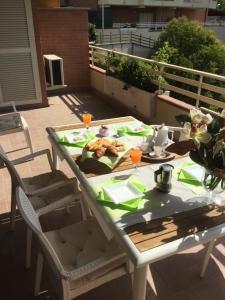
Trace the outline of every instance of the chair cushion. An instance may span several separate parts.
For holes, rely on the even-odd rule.
[[[47,186],[60,181],[65,181],[65,182],[69,180],[67,176],[62,172],[58,170],[54,171],[42,174],[32,177],[24,178],[22,179],[26,188],[28,192],[31,192],[36,190]],[[76,181],[75,179],[73,180],[74,184],[68,185],[59,188],[49,192],[47,192],[37,196],[33,196],[29,198],[35,210],[43,207],[53,202],[61,199],[66,196],[71,194],[75,194],[76,186]]]
[[[106,281],[106,276],[110,273],[114,271],[116,273],[120,267],[120,275],[125,274],[127,273],[126,262],[124,257],[122,257],[111,263],[110,263],[103,267],[79,279],[70,281],[70,289],[72,290],[76,290],[80,288],[84,289],[84,285],[90,285],[91,281],[93,281],[102,277],[104,277],[105,278],[101,280],[101,282]],[[113,276],[111,274],[110,279],[111,281]],[[89,290],[87,286],[86,290]]]
[[[87,264],[99,258],[105,258],[106,260],[113,257],[118,254],[122,253],[122,251],[118,244],[115,240],[107,240],[97,222],[94,218],[90,218],[90,219],[77,223],[71,225],[58,230],[52,231],[45,233],[48,239],[52,245],[61,263],[66,271],[70,271],[75,270],[82,266]]]
[[[0,116],[0,131],[2,131],[14,129],[22,126],[22,123],[21,118],[19,113],[15,112],[16,113],[11,113],[3,115]]]

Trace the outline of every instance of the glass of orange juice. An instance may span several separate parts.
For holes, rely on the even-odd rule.
[[[130,157],[134,165],[135,171],[135,173],[138,173],[137,166],[138,163],[140,163],[142,154],[142,151],[139,149],[133,149],[132,151],[131,149],[130,156]]]
[[[85,124],[86,128],[87,132],[89,128],[89,126],[90,124],[92,119],[92,115],[88,113],[86,113],[82,115],[83,123]]]

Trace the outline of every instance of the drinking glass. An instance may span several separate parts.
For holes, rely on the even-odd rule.
[[[142,151],[139,149],[133,149],[132,151],[131,149],[130,156],[130,157],[134,165],[134,173],[136,174],[138,173],[137,164],[140,163],[142,154]]]
[[[204,168],[203,167],[202,178],[202,184],[205,190],[207,191],[208,195],[208,199],[209,203],[216,202],[216,203],[220,201],[219,193],[220,195],[223,191],[224,193],[224,180],[221,180],[221,178],[217,177],[210,171]]]
[[[88,131],[89,127],[90,124],[92,119],[92,115],[88,113],[82,115],[83,123],[84,123],[86,127],[86,131]]]

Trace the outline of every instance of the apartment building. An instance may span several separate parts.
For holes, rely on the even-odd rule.
[[[191,20],[196,20],[200,22],[204,22],[206,21],[209,9],[215,9],[217,1],[215,0],[166,0],[162,1],[158,0],[82,0],[70,0],[66,2],[70,5],[77,6],[86,6],[96,11],[89,12],[90,19],[100,26],[101,22],[101,12],[102,4],[104,4],[105,16],[105,27],[112,27],[118,24],[128,24],[167,22],[175,17],[186,16]]]

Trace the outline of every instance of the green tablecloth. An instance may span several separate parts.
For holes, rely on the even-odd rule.
[[[60,144],[61,144],[67,147],[73,147],[84,148],[86,144],[90,141],[95,138],[95,135],[93,133],[89,132],[85,133],[85,135],[89,138],[85,141],[80,141],[79,143],[79,141],[72,143],[69,142],[67,136],[65,135],[59,138],[59,140]],[[73,133],[69,133],[72,134],[77,135],[81,133],[79,132],[71,132]]]
[[[147,125],[143,124],[145,125],[141,125],[145,130],[140,132],[136,132],[130,129],[129,126],[124,126],[117,129],[117,134],[120,136],[128,135],[133,136],[148,136],[153,134],[153,128],[151,126]]]

